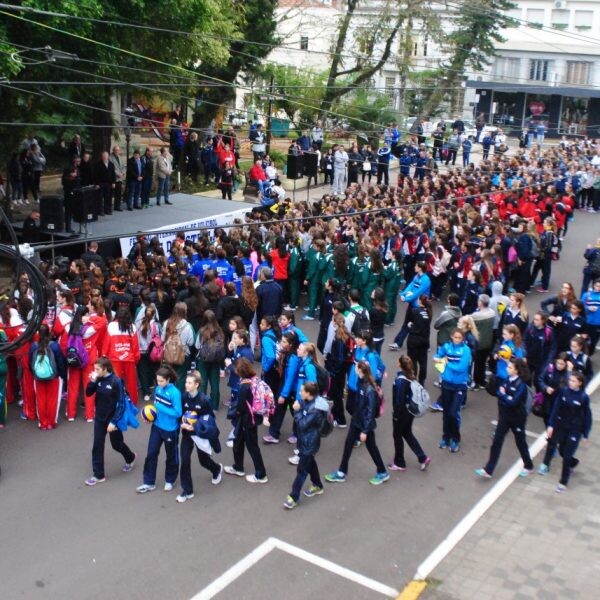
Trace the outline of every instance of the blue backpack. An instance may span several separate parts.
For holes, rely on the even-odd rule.
[[[386,370],[386,366],[381,357],[378,353],[374,351],[370,353],[375,356],[377,367],[376,372],[373,373],[373,376],[378,386],[381,386]]]
[[[55,357],[52,349],[47,347],[44,355],[39,355],[36,351],[32,370],[35,379],[39,381],[49,381],[57,377],[58,373]]]
[[[124,404],[124,410],[121,419],[116,424],[117,428],[122,432],[126,431],[129,426],[135,429],[139,428],[139,422],[137,418],[139,411],[137,407],[133,404],[122,380],[117,379],[120,385],[120,403]]]

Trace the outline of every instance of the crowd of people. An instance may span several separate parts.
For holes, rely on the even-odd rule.
[[[428,379],[431,327],[438,331],[433,374],[441,396],[431,407],[443,411],[440,448],[457,454],[461,443],[461,412],[470,393],[484,387],[498,398],[499,417],[489,461],[477,475],[491,478],[507,431],[512,430],[524,461],[523,477],[533,472],[524,437],[529,391],[547,427],[550,446],[538,473],[547,474],[556,447],[564,458],[558,491],[565,491],[579,441],[588,436],[592,420],[584,384],[592,378],[592,357],[600,336],[600,240],[586,249],[583,288],[579,294],[569,282],[529,314],[526,296],[535,285],[541,293],[550,289],[553,262],[559,259],[563,240],[587,197],[578,175],[600,154],[592,143],[584,141],[514,154],[499,153],[463,168],[400,171],[396,185],[352,182],[338,194],[325,194],[317,203],[282,201],[278,220],[258,208],[230,228],[204,234],[193,244],[182,230],[166,254],[158,239],[140,235],[127,258],[105,258],[93,242],[81,257],[64,266],[41,264],[52,300],[38,335],[6,359],[5,400],[0,416],[4,425],[7,402],[22,401],[21,419],[37,420],[41,430],[56,428],[64,399],[66,422],[75,421],[83,403],[83,418],[94,425],[93,476],[85,482],[90,486],[105,481],[103,455],[106,432],[129,472],[136,459],[118,426],[126,406],[124,388],[134,404],[152,404],[150,435],[140,494],[156,489],[157,458],[164,443],[167,459],[165,490],[172,490],[180,474],[182,489],[176,500],[183,502],[194,496],[189,461],[194,447],[216,486],[223,473],[245,477],[244,453],[247,448],[254,470],[245,478],[252,483],[268,483],[257,427],[267,420],[263,445],[281,443],[286,413],[293,415],[287,441],[297,447],[290,460],[298,472],[285,506],[295,508],[306,477],[312,478],[304,496],[321,495],[323,486],[315,458],[327,423],[348,430],[339,467],[325,476],[327,482],[346,482],[352,450],[364,443],[377,469],[369,483],[379,485],[390,479],[390,471],[405,471],[404,440],[424,471],[432,461],[412,433],[414,414],[408,409]],[[24,274],[13,295],[0,309],[1,328],[10,341],[23,330],[35,298]],[[223,406],[229,422],[226,445],[233,448],[233,464],[223,467],[212,457],[221,450],[216,426],[206,425]],[[379,419],[393,418],[394,459],[385,464],[375,434]],[[387,325],[400,329],[389,349],[404,349],[395,366],[381,359]],[[386,371],[394,377],[389,411],[384,413],[382,385]],[[311,341],[298,322],[319,320],[318,339]],[[446,306],[434,322],[431,303],[445,298]],[[274,405],[263,411],[258,405],[269,397],[267,385]],[[305,314],[299,319],[301,293],[306,292]],[[222,377],[227,378],[228,397],[221,399]],[[401,319],[396,319],[398,301],[406,306]]]

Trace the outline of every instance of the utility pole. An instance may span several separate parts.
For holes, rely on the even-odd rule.
[[[266,147],[266,154],[270,154],[270,150],[272,133],[271,134],[272,126],[272,108],[274,88],[274,74],[271,75],[270,86],[269,98],[268,107],[267,124]]]

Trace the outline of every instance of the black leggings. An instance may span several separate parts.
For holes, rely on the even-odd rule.
[[[347,474],[349,460],[353,450],[354,444],[359,437],[361,433],[360,429],[354,426],[350,426],[345,442],[343,454],[339,469],[340,472]],[[377,473],[385,473],[386,469],[379,450],[376,444],[375,433],[373,430],[368,432],[365,444],[367,449],[377,468]]]

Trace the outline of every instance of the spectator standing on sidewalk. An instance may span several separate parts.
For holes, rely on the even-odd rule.
[[[115,176],[113,201],[114,205],[113,211],[122,211],[121,207],[121,203],[123,192],[123,185],[126,175],[126,165],[123,164],[121,160],[121,150],[119,146],[115,145],[113,148],[109,158],[110,162],[113,164]]]
[[[344,145],[338,145],[334,151],[333,158],[334,173],[333,176],[333,195],[341,196],[344,192],[346,187],[346,169],[349,158],[343,146]]]
[[[159,207],[161,203],[161,196],[164,197],[165,204],[171,205],[172,204],[169,200],[170,177],[173,171],[172,163],[172,159],[166,147],[162,147],[156,162],[157,176],[157,190],[156,203]],[[197,177],[197,169],[196,171],[196,179]]]

